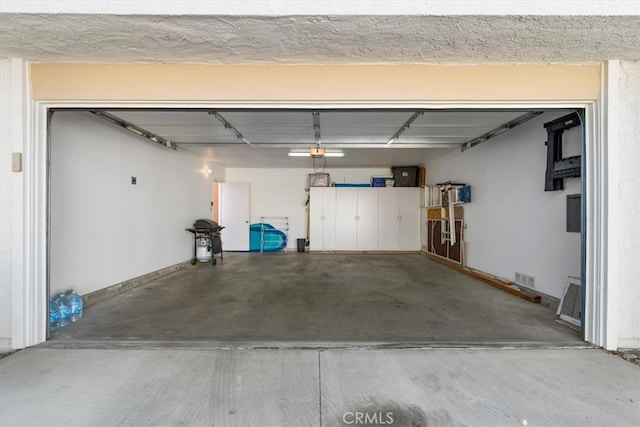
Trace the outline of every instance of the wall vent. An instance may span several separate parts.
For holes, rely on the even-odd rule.
[[[515,283],[526,287],[534,289],[535,287],[535,278],[532,276],[517,272],[515,272]]]

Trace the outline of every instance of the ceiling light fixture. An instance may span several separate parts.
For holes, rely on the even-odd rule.
[[[308,152],[302,151],[289,151],[288,154],[289,157],[312,157],[311,153],[307,151]],[[326,152],[325,150],[324,157],[333,157],[337,158],[340,157],[344,157],[344,152]],[[319,157],[323,157],[321,156],[316,156]]]
[[[314,158],[323,158],[325,155],[325,148],[318,145],[319,146],[311,147],[309,148],[309,152],[311,157]]]

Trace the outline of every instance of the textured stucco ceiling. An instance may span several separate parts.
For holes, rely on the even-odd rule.
[[[640,60],[640,16],[632,16],[323,16],[258,17],[70,15],[0,14],[0,56],[15,56],[37,61],[80,62],[149,62],[331,64],[352,63],[419,63],[589,62],[615,58],[629,60]]]

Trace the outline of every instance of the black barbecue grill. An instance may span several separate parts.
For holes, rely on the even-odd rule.
[[[186,230],[194,234],[194,248],[193,257],[190,264],[195,265],[198,261],[197,253],[198,247],[198,243],[207,245],[207,249],[211,252],[211,259],[212,265],[216,265],[216,254],[219,254],[221,264],[223,260],[222,242],[220,237],[220,233],[225,227],[210,219],[197,219],[194,223],[192,228],[187,228]]]

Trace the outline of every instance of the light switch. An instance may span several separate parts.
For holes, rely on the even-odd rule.
[[[22,172],[22,153],[21,153],[16,152],[12,153],[12,171],[15,172]]]

